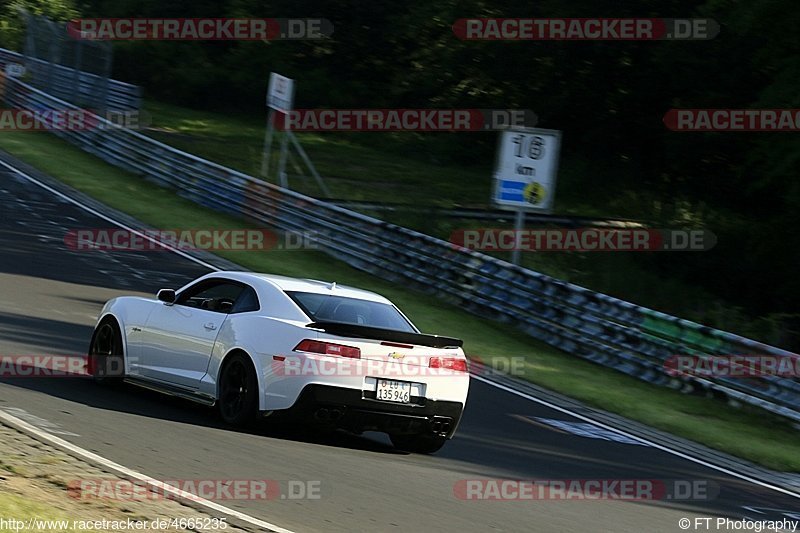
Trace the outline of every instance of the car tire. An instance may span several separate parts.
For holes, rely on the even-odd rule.
[[[430,454],[439,451],[447,441],[446,437],[436,435],[418,434],[413,435],[390,435],[390,439],[395,447],[402,450],[414,453],[425,454]]]
[[[258,386],[255,371],[249,358],[245,354],[237,353],[230,356],[225,362],[219,378],[219,387],[218,410],[223,421],[233,426],[242,427],[254,421],[257,408]]]
[[[116,320],[108,318],[100,322],[93,333],[88,355],[88,370],[94,382],[106,385],[113,385],[121,383],[124,378],[124,360],[122,335]]]

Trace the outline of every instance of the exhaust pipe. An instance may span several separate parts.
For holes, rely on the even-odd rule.
[[[330,413],[329,413],[328,409],[324,408],[320,408],[315,412],[314,416],[317,420],[322,421],[327,421],[329,418]]]
[[[330,420],[332,421],[336,421],[340,419],[343,414],[339,409],[332,409],[330,412]]]
[[[434,433],[439,434],[443,434],[448,432],[452,429],[453,420],[447,417],[441,417],[437,416],[431,421],[430,426],[430,430]]]

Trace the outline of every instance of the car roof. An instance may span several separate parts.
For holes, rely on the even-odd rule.
[[[349,298],[353,298],[383,303],[392,304],[388,299],[376,293],[348,286],[310,279],[302,279],[270,274],[238,271],[222,271],[212,274],[218,276],[223,276],[246,283],[256,285],[262,283],[267,283],[285,292],[304,292],[333,295]]]

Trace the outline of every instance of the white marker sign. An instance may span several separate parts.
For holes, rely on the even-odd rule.
[[[293,105],[294,85],[294,80],[273,72],[270,76],[267,95],[267,106],[282,113],[287,113],[291,110]]]
[[[553,205],[560,145],[561,131],[526,128],[505,131],[500,134],[494,177],[495,185],[493,200],[498,206],[537,211],[549,211]]]

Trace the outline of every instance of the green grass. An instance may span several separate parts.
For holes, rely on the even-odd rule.
[[[355,200],[386,201],[427,205],[451,205],[457,203],[483,205],[488,204],[490,191],[491,161],[479,168],[436,165],[433,156],[426,156],[419,151],[420,136],[413,133],[380,133],[381,138],[369,145],[364,144],[364,136],[377,135],[363,132],[344,133],[296,134],[299,140],[330,188],[333,197]],[[148,99],[145,110],[152,116],[152,128],[146,134],[178,148],[255,176],[260,175],[267,112],[260,116],[213,113],[186,109]],[[291,178],[290,186],[298,191],[318,196],[322,193],[312,179]],[[280,136],[275,134],[270,170],[273,182],[278,163]],[[294,164],[287,164],[287,173],[311,175],[296,156],[300,171],[295,171]],[[470,133],[464,133],[465,142],[469,142]]]
[[[335,281],[376,291],[395,301],[423,331],[464,338],[467,354],[483,358],[524,358],[524,377],[533,382],[583,401],[590,405],[608,410],[778,470],[800,471],[800,441],[795,430],[784,420],[749,408],[735,409],[717,400],[683,395],[674,391],[649,385],[624,375],[558,351],[519,332],[479,318],[427,296],[388,283],[359,271],[318,252],[277,250],[266,252],[222,252],[218,254],[252,270]],[[198,206],[166,190],[107,164],[46,133],[3,133],[0,137],[0,147],[69,185],[152,226],[173,229],[197,227],[237,227],[250,226],[241,221]]]
[[[34,533],[48,533],[55,531],[83,532],[96,530],[92,529],[72,528],[72,522],[76,518],[71,518],[62,512],[56,511],[51,502],[43,502],[12,494],[5,493],[0,495],[0,518],[7,520],[12,519],[24,522],[30,519],[40,520],[39,528],[32,523],[33,527],[29,528],[23,526],[17,530]],[[54,520],[65,521],[71,526],[64,529],[57,529],[55,523],[44,524],[40,522]],[[10,532],[15,530],[7,527],[0,530]],[[53,526],[49,529],[47,525]]]

